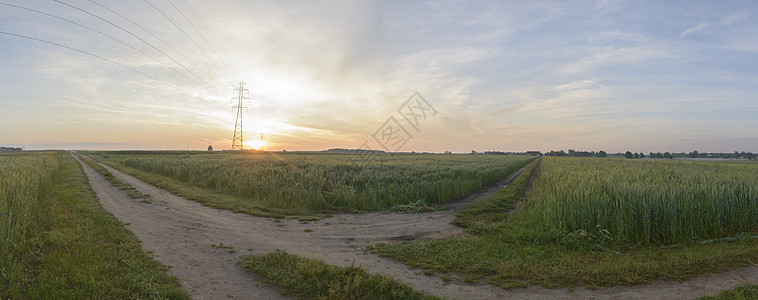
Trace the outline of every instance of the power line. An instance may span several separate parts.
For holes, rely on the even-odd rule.
[[[190,59],[187,57],[180,51],[175,48],[169,43],[155,34],[151,31],[118,12],[115,11],[93,0],[88,0],[91,2],[115,14],[141,29],[149,34],[158,40],[178,54],[196,68],[205,75],[210,78],[214,78],[213,76],[204,71],[201,67],[196,64]],[[214,79],[215,82],[223,85],[221,83]]]
[[[65,21],[82,27],[107,37],[132,49],[150,58],[168,68],[190,80],[193,80],[185,74],[166,64],[154,57],[144,52],[139,49],[124,42],[112,36],[80,23],[67,19],[51,14],[37,10],[29,8],[7,3],[0,2],[0,5],[3,5],[34,12],[40,14],[44,15]]]
[[[164,12],[148,0],[145,0],[148,4],[161,14],[179,29],[203,54],[216,68],[220,73],[226,77],[230,84],[234,84],[229,77],[225,76],[225,75],[216,62],[211,59],[208,55],[183,29]],[[54,0],[57,1],[59,0]]]
[[[182,0],[189,8],[192,13],[199,21],[202,27],[204,27],[209,34],[210,37],[213,42],[218,45],[221,50],[222,55],[227,56],[227,53],[222,43],[219,43],[218,39],[215,36],[212,30],[209,29],[209,28],[203,20],[203,19],[194,9],[188,0]],[[231,67],[224,62],[224,65],[229,71],[235,79],[235,83],[240,74],[238,70],[232,65]]]
[[[181,15],[191,26],[200,36],[211,49],[213,52],[217,54],[217,58],[219,53],[213,46],[205,37],[202,33],[187,17],[180,9],[171,2],[171,0],[167,0],[167,1],[175,10],[181,14]],[[224,65],[225,69],[230,76],[234,79],[234,74],[231,74],[228,67],[222,57],[220,60],[222,65]]]
[[[70,7],[85,13],[101,20],[117,28],[138,39],[170,59],[179,65],[209,87],[215,91],[218,95],[222,95],[218,90],[197,75],[175,59],[145,40],[129,31],[118,25],[88,11],[64,2],[59,0],[52,0],[59,3]]]
[[[174,85],[155,77],[123,64],[95,54],[82,50],[61,44],[54,42],[32,37],[8,32],[0,31],[0,34],[3,34],[36,41],[53,45],[68,49],[100,59],[122,67],[130,70],[137,73],[172,87],[176,89],[185,93],[190,93]]]

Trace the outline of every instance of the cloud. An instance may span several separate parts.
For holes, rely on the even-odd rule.
[[[745,20],[748,19],[749,15],[748,11],[741,11],[733,14],[723,19],[721,22],[722,25],[729,25],[737,23]]]
[[[710,23],[707,22],[703,22],[684,31],[679,34],[679,38],[683,38],[690,34],[699,32],[704,30],[710,26]]]
[[[635,64],[650,59],[670,57],[671,56],[666,48],[662,48],[652,45],[645,45],[626,47],[614,47],[614,46],[590,48],[579,51],[581,54],[588,53],[587,57],[582,58],[577,61],[567,64],[561,68],[561,71],[567,74],[578,74],[589,70],[595,68],[606,66],[611,66]]]
[[[605,147],[621,150],[633,143],[662,148],[688,126],[699,130],[693,136],[732,132],[738,138],[754,135],[752,118],[734,107],[750,107],[758,89],[752,84],[758,75],[747,52],[758,52],[758,35],[749,13],[713,4],[698,4],[685,15],[676,4],[662,3],[651,14],[649,5],[626,1],[599,0],[588,3],[484,1],[473,4],[463,1],[433,2],[333,1],[329,2],[259,0],[246,10],[235,9],[245,1],[191,1],[204,22],[194,23],[219,47],[208,54],[222,56],[249,86],[252,98],[245,119],[246,137],[263,131],[270,142],[291,149],[314,149],[359,146],[417,90],[440,112],[408,145],[408,150],[512,150]],[[215,148],[229,147],[234,121],[232,86],[215,83],[222,75],[175,27],[144,3],[138,6],[117,1],[107,5],[134,19],[175,47],[177,53],[154,41],[172,57],[187,56],[186,65],[214,87],[190,80],[136,52],[79,28],[34,16],[0,11],[2,27],[83,49],[133,67],[181,88],[184,92],[108,63],[63,49],[2,37],[2,55],[9,71],[0,75],[0,112],[6,125],[0,133],[8,142],[120,142],[114,148],[147,145],[205,148],[210,140]],[[64,15],[114,35],[150,53],[175,68],[183,70],[138,41],[76,11],[60,10]],[[124,22],[124,26],[151,40],[144,32]],[[723,115],[710,113],[723,106],[732,109]],[[123,22],[94,6],[92,10]],[[697,122],[705,113],[712,122]]]

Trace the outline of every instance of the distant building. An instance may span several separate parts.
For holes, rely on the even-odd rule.
[[[528,151],[527,150],[526,155],[531,156],[540,156],[542,155],[540,151]]]
[[[8,147],[0,147],[0,152],[9,152],[22,151],[22,148]]]

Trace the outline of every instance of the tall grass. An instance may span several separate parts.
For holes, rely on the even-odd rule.
[[[167,269],[142,251],[139,240],[124,227],[122,223],[102,208],[79,164],[66,152],[26,152],[0,155],[0,299],[158,299],[162,298],[179,299],[189,299],[188,294],[180,288],[178,279],[167,274]]]
[[[14,153],[14,154],[0,154],[0,258],[8,262],[3,262],[2,267],[8,266],[17,254],[24,249],[27,233],[33,220],[33,212],[37,209],[40,195],[51,187],[51,174],[58,168],[58,162],[51,153],[36,153],[31,155]]]
[[[758,230],[758,165],[717,163],[686,161],[668,161],[545,157],[543,161],[538,181],[528,203],[527,211],[537,218],[542,218],[547,226],[556,227],[567,233],[578,233],[602,236],[616,243],[655,243],[662,244],[729,236]]]
[[[283,154],[273,155],[231,154],[225,153],[180,155],[173,153],[162,154],[150,153],[142,154],[130,152],[125,154],[115,153],[95,154],[98,159],[174,179],[191,186],[241,198],[264,207],[288,210],[311,211],[348,210],[379,210],[420,200],[429,203],[437,203],[465,195],[512,173],[532,159],[527,157],[501,156],[427,155],[406,155],[384,156],[380,160],[363,164],[354,162],[361,157],[356,155],[306,154]]]

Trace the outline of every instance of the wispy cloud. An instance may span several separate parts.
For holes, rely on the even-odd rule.
[[[699,24],[689,28],[679,34],[679,37],[682,38],[686,37],[688,35],[695,33],[700,32],[706,29],[710,26],[710,22],[702,22],[704,23],[699,23]]]
[[[596,68],[606,66],[613,66],[637,64],[652,59],[670,57],[671,55],[666,48],[657,47],[653,45],[639,45],[641,46],[621,47],[610,46],[606,47],[598,47],[586,49],[582,54],[586,56],[574,62],[567,64],[560,69],[567,74],[578,74]]]
[[[722,25],[731,25],[748,19],[749,17],[749,12],[747,11],[741,11],[733,14],[723,19],[721,22]]]

